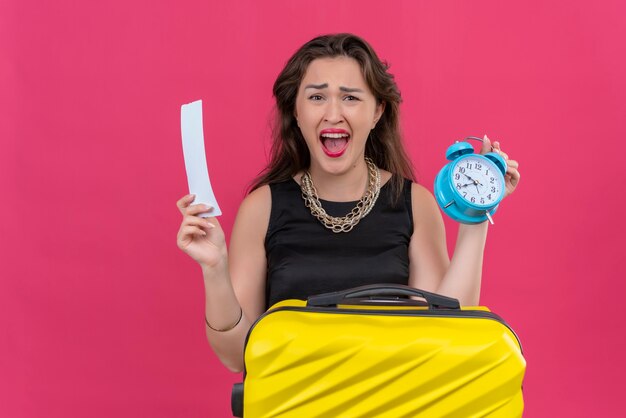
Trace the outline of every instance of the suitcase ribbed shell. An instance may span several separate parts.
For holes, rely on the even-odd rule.
[[[434,316],[418,308],[398,310],[380,308],[365,310],[354,307],[350,309],[306,309],[301,301],[281,302],[282,307],[269,311],[252,327],[245,350],[244,413],[245,418],[270,417],[486,417],[517,417],[522,415],[523,401],[521,389],[525,363],[517,337],[504,323],[490,317],[467,317],[445,314]]]

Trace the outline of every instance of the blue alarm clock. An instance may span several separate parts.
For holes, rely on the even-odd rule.
[[[497,153],[491,152],[484,155],[476,154],[472,145],[465,141],[469,139],[483,141],[476,137],[467,137],[462,141],[458,141],[449,147],[446,152],[446,158],[451,161],[442,168],[435,179],[434,192],[437,203],[446,214],[456,221],[467,224],[475,224],[488,220],[493,224],[492,216],[496,211],[504,196],[505,188],[505,181],[504,176],[507,169],[506,161]]]

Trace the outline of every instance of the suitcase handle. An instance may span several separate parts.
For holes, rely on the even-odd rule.
[[[350,299],[364,299],[387,298],[391,297],[395,299],[402,297],[416,296],[425,299],[430,309],[460,309],[459,301],[456,299],[398,284],[374,284],[348,289],[343,291],[331,292],[318,295],[312,296],[307,299],[307,305],[312,307],[333,306]]]

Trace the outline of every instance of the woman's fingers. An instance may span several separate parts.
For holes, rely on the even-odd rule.
[[[177,239],[177,244],[180,249],[183,250],[193,241],[194,237],[202,238],[206,236],[207,232],[198,227],[194,226],[182,226],[179,231]]]
[[[192,236],[201,236],[203,237],[208,235],[212,229],[216,228],[215,225],[207,221],[202,218],[188,216],[184,218],[184,219],[179,230],[178,238],[192,238]]]
[[[187,215],[191,215],[196,216],[200,214],[206,213],[210,213],[213,211],[213,207],[203,204],[197,204],[195,205],[191,205],[186,208],[185,213]]]
[[[519,168],[519,163],[517,161],[513,160],[507,160],[507,167],[509,167],[517,169]]]
[[[509,159],[508,154],[507,154],[501,150],[501,147],[499,141],[494,141],[493,144],[492,148],[492,152],[498,153],[501,156],[506,160],[508,160]]]
[[[491,152],[496,153],[500,155],[506,160],[508,160],[508,154],[502,151],[500,145],[499,141],[491,141],[485,134],[484,136],[480,154],[485,154]]]
[[[215,228],[215,225],[209,221],[207,219],[195,216],[188,215],[183,218],[183,223],[181,223],[185,226],[196,226],[207,230]]]
[[[205,213],[209,213],[214,209],[211,206],[203,204],[197,204],[193,205],[191,204],[195,198],[195,195],[191,194],[185,196],[177,201],[177,206],[183,216],[190,215],[195,216],[199,214]]]
[[[507,176],[509,176],[511,183],[514,187],[518,185],[521,176],[520,175],[519,171],[515,168],[509,168],[507,171]]]
[[[519,171],[515,168],[509,167],[505,176],[505,183],[506,191],[505,196],[507,196],[514,192],[518,184],[520,179],[520,175]]]
[[[480,154],[484,154],[483,155],[492,151],[492,145],[490,139],[486,136],[488,135],[484,135],[484,136],[481,149]]]
[[[508,154],[501,150],[501,146],[499,141],[495,141],[491,142],[486,134],[483,139],[483,145],[481,150],[481,154],[484,154],[488,152],[493,152],[498,154],[507,162],[507,170],[505,175],[506,191],[506,195],[510,194],[514,191],[518,184],[520,179],[519,164],[516,160],[510,160]]]
[[[203,204],[192,204],[195,199],[195,195],[187,195],[177,201],[177,205],[183,217],[177,236],[177,247],[196,261],[202,265],[215,265],[226,258],[226,246],[224,234],[217,218],[213,217],[204,218],[198,215],[208,213],[210,217],[213,207]]]
[[[177,201],[176,204],[182,214],[185,215],[185,210],[195,199],[195,195],[191,194],[188,194]]]
[[[180,228],[180,236],[182,237],[199,235],[197,236],[206,236],[207,232],[202,229],[202,227],[193,225],[185,225]]]
[[[518,162],[514,160],[510,160],[508,154],[501,150],[501,146],[499,141],[495,141],[491,142],[486,134],[483,139],[483,145],[481,150],[481,154],[489,152],[493,152],[498,154],[504,158],[506,162],[508,167],[511,167],[517,169],[519,166]]]

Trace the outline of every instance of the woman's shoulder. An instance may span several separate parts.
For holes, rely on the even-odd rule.
[[[239,208],[239,216],[243,216],[247,217],[251,216],[257,218],[262,219],[266,217],[268,218],[271,207],[271,193],[270,186],[266,184],[258,187],[250,192],[243,200]]]
[[[255,211],[261,212],[261,215],[268,218],[271,211],[272,204],[275,199],[284,199],[284,196],[294,195],[295,191],[299,199],[300,197],[299,191],[300,187],[295,177],[286,179],[264,184],[251,191],[243,200],[240,206],[240,212]]]
[[[411,193],[414,200],[416,198],[421,199],[425,199],[434,198],[432,194],[427,188],[420,184],[413,181],[409,180],[411,184]]]
[[[422,223],[427,223],[437,221],[441,218],[438,206],[432,193],[424,186],[415,182],[411,182],[411,196],[412,208],[414,220],[416,220],[415,225]]]

